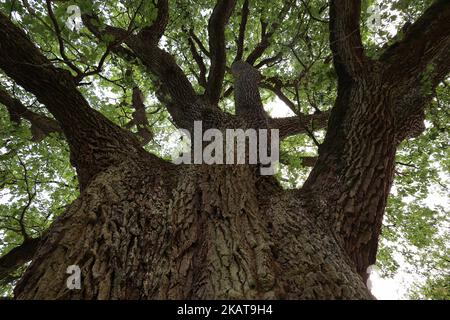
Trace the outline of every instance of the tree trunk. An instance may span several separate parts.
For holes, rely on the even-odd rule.
[[[365,57],[359,29],[361,1],[351,0],[330,1],[330,41],[338,83],[338,96],[329,118],[327,134],[312,172],[301,190],[283,190],[272,176],[261,176],[256,165],[173,165],[147,153],[130,133],[114,124],[90,107],[67,72],[53,66],[22,31],[0,13],[0,46],[4,52],[0,57],[0,68],[26,90],[34,94],[54,116],[70,145],[72,163],[77,168],[82,194],[52,225],[44,236],[31,264],[15,288],[17,299],[369,299],[373,298],[366,286],[366,270],[375,260],[383,215],[393,176],[395,153],[399,142],[423,131],[424,109],[432,96],[431,92],[450,70],[448,55],[450,47],[450,4],[443,0],[437,0],[409,30],[400,44],[392,45],[378,61]],[[198,95],[173,57],[157,45],[167,23],[168,1],[160,0],[158,14],[153,25],[136,33],[109,26],[101,27],[95,16],[84,16],[85,25],[99,39],[108,38],[118,42],[110,47],[113,52],[135,63],[137,59],[154,76],[159,98],[167,108],[177,126],[192,131],[194,121],[203,120],[203,128],[280,128],[284,137],[305,132],[308,122],[320,121],[323,115],[269,120],[258,93],[260,76],[252,66],[268,46],[270,31],[246,62],[235,61],[233,68],[236,115],[222,111],[218,106],[226,64],[224,40],[226,23],[235,4],[232,0],[218,1],[208,26],[212,65],[205,95]],[[79,266],[81,273],[81,288],[72,290],[67,286],[68,266]],[[423,90],[423,79],[430,80],[430,92]],[[418,58],[411,53],[416,45],[423,51]],[[400,61],[401,69],[394,69]]]
[[[78,199],[53,224],[32,264],[14,291],[17,299],[165,299],[215,299],[242,298],[251,299],[284,298],[289,299],[372,298],[339,242],[320,217],[306,210],[307,204],[293,193],[284,193],[271,178],[256,176],[254,168],[246,166],[189,166],[166,170],[164,174],[157,173],[145,164],[125,163],[106,171],[95,178]],[[68,265],[78,265],[81,270],[81,290],[69,290],[66,285]]]

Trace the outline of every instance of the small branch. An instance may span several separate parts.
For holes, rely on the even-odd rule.
[[[59,46],[59,51],[61,56],[63,60],[70,68],[76,72],[77,76],[77,77],[82,74],[82,72],[67,56],[65,52],[65,48],[63,39],[61,35],[61,30],[58,23],[53,11],[52,7],[51,0],[46,0],[47,9],[48,13],[53,25],[57,38]]]
[[[415,169],[419,169],[418,168],[416,165],[404,163],[399,161],[396,161],[396,165],[397,164],[404,166],[410,167]]]
[[[262,87],[271,91],[277,95],[279,99],[285,103],[293,112],[297,112],[298,108],[298,106],[283,93],[281,80],[273,78],[271,79],[272,83],[268,83],[270,82],[268,81],[261,83],[261,87]]]
[[[308,5],[305,1],[306,0],[301,0],[302,3],[311,19],[312,19],[319,22],[324,23],[329,23],[329,21],[327,20],[325,20],[315,17],[312,13]]]
[[[211,55],[210,53],[199,38],[198,38],[196,34],[195,34],[193,29],[190,29],[189,34],[191,38],[192,38],[199,48],[204,55],[208,57],[211,57]]]
[[[307,167],[314,167],[317,161],[318,157],[316,156],[301,156],[300,158],[300,162],[302,166]],[[285,165],[292,165],[292,164],[287,156],[287,154],[280,154],[280,163],[284,164]]]
[[[267,24],[261,20],[262,29],[261,40],[254,49],[249,55],[246,60],[246,62],[253,66],[257,60],[263,55],[266,49],[270,46],[270,42],[272,37],[278,29],[289,11],[291,7],[294,3],[294,1],[290,0],[286,1],[275,22],[271,26],[270,31],[267,31]]]
[[[269,67],[282,61],[282,55],[283,54],[279,53],[274,56],[262,60],[257,64],[255,66],[256,69],[260,69],[262,67],[266,65],[269,66]]]
[[[234,61],[238,61],[242,60],[244,52],[244,46],[246,27],[248,19],[249,11],[249,0],[245,0],[243,4],[242,10],[241,13],[241,21],[239,31],[239,35],[237,41],[237,53],[235,58]]]
[[[28,209],[31,205],[34,198],[36,194],[36,190],[33,191],[33,194],[30,190],[29,182],[28,171],[25,164],[24,164],[22,160],[18,155],[19,162],[22,167],[24,171],[24,180],[28,197],[27,203],[25,205],[22,209],[20,216],[18,220],[20,228],[21,233],[24,239],[26,242],[29,238],[25,225],[25,214]]]
[[[81,84],[80,83],[85,77],[98,74],[101,72],[102,72],[103,66],[107,57],[109,56],[110,52],[110,46],[108,46],[106,51],[105,52],[102,56],[99,62],[97,67],[93,70],[86,72],[81,73],[83,74],[79,74],[75,77],[75,81],[77,84]]]
[[[199,69],[199,75],[198,79],[199,83],[203,88],[207,88],[207,84],[206,75],[207,69],[202,57],[198,51],[196,47],[195,42],[192,38],[193,37],[188,37],[188,41],[190,48],[191,53],[193,57],[196,62]]]

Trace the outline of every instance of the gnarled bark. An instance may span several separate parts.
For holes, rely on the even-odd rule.
[[[230,168],[222,166],[193,166],[181,169],[175,168],[157,172],[144,164],[125,163],[118,167],[109,169],[98,176],[64,214],[55,221],[28,271],[14,291],[18,299],[80,299],[158,299],[281,298],[293,299],[302,298],[371,298],[361,278],[355,273],[338,242],[326,228],[317,227],[326,223],[306,212],[303,201],[294,194],[286,194],[270,179],[258,177],[252,168],[245,166]],[[81,268],[82,283],[81,290],[69,290],[66,285],[68,265],[77,265]]]
[[[154,24],[136,33],[108,26],[100,28],[96,16],[84,16],[85,24],[100,41],[107,35],[114,38],[111,50],[127,59],[138,58],[152,75],[159,89],[158,94],[178,126],[192,130],[194,120],[203,120],[203,128],[280,128],[283,137],[300,133],[316,121],[320,127],[328,125],[327,134],[311,174],[302,189],[289,191],[281,189],[274,177],[260,176],[258,165],[173,165],[145,152],[136,139],[90,107],[67,72],[56,68],[45,58],[26,36],[2,14],[0,20],[0,47],[6,54],[0,55],[0,67],[14,80],[36,96],[54,116],[67,138],[82,187],[82,194],[52,225],[44,237],[32,263],[15,289],[17,299],[163,299],[273,298],[296,299],[373,299],[365,284],[367,267],[374,263],[383,215],[393,176],[395,152],[400,142],[421,130],[405,130],[405,126],[423,122],[423,110],[431,95],[413,81],[414,70],[409,63],[403,64],[401,76],[390,73],[393,58],[410,60],[411,45],[426,38],[426,45],[433,48],[423,53],[424,64],[432,63],[436,67],[427,73],[432,90],[448,71],[450,33],[441,32],[434,25],[427,29],[432,37],[427,38],[420,32],[426,21],[434,19],[448,29],[449,1],[436,1],[411,30],[420,37],[417,41],[410,33],[398,48],[392,47],[380,61],[372,61],[364,55],[359,29],[360,0],[332,0],[330,7],[331,46],[338,78],[338,96],[329,118],[327,114],[271,120],[264,112],[258,89],[259,74],[252,66],[267,48],[277,24],[273,25],[268,33],[264,28],[261,42],[243,63],[238,59],[233,66],[236,115],[221,111],[216,105],[224,73],[223,29],[235,1],[219,1],[210,23],[210,36],[218,35],[220,39],[210,39],[210,57],[215,65],[206,84],[208,97],[198,95],[173,57],[156,44],[167,23],[167,2],[159,0],[158,15]],[[81,267],[82,289],[70,290],[66,284],[66,269],[73,264]],[[279,16],[286,16],[292,2],[287,2]]]

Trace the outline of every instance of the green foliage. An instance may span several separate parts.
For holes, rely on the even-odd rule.
[[[443,300],[450,300],[450,277],[448,274],[441,277],[433,278],[428,279],[424,285],[420,287],[412,289],[411,299],[420,299]]]

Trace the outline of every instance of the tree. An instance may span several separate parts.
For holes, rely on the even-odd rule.
[[[75,168],[80,195],[68,194],[74,183],[67,167],[47,168],[65,174],[46,190],[66,190],[53,201],[71,201],[44,232],[32,225],[47,226],[58,210],[41,219],[29,212],[40,184],[48,176],[25,163],[34,159],[23,157],[10,145],[6,154],[24,174],[17,187],[26,191],[24,199],[16,206],[7,230],[20,236],[23,242],[0,258],[0,276],[11,281],[26,261],[32,261],[14,288],[15,298],[151,299],[158,298],[187,299],[224,298],[373,299],[366,285],[368,266],[375,264],[385,209],[395,173],[396,155],[401,143],[424,132],[425,113],[450,72],[450,2],[438,0],[416,14],[420,17],[383,48],[378,48],[366,27],[361,28],[362,1],[348,0],[316,1],[244,1],[225,0],[194,2],[158,0],[155,4],[148,1],[77,1],[84,27],[77,33],[62,25],[68,3],[47,0],[45,4],[29,1],[3,3],[0,18],[0,65],[7,88],[0,89],[0,102],[6,106],[11,122],[29,121],[34,141],[63,149],[66,140],[71,165]],[[261,176],[257,165],[176,165],[151,150],[159,131],[169,130],[168,122],[192,132],[194,121],[202,121],[204,130],[234,128],[280,129],[280,137],[288,142],[286,161],[295,161],[297,167],[313,166],[301,188],[284,189],[275,176]],[[263,106],[275,96],[291,108],[295,117],[269,118]],[[83,281],[80,291],[66,288],[67,267],[79,265]],[[318,153],[301,155],[291,147],[300,142],[312,144]],[[104,104],[102,88],[123,102]],[[153,112],[146,106],[144,95],[155,94]],[[46,153],[48,159],[64,159],[64,153]],[[17,140],[26,135],[15,127]],[[37,99],[29,107],[24,100]],[[327,128],[323,140],[319,131]]]

